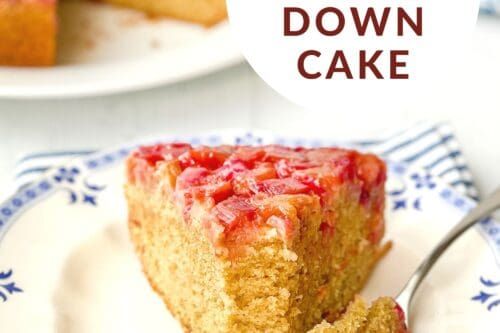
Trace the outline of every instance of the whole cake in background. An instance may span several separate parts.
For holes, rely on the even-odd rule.
[[[56,55],[56,45],[57,15],[56,0],[0,0],[0,65],[25,66],[48,66],[54,63]]]
[[[365,283],[376,263],[389,247],[380,243],[384,233],[384,186],[386,178],[386,165],[374,155],[336,148],[305,149],[276,146],[248,147],[244,146],[194,147],[187,144],[176,143],[141,147],[131,154],[127,161],[127,182],[125,190],[129,209],[129,230],[144,271],[151,285],[187,332],[305,332],[311,329],[327,329],[328,322],[349,322],[356,311],[345,311]],[[357,321],[365,325],[376,325],[371,318],[394,318],[396,305],[392,302],[377,315],[360,315]],[[349,308],[356,309],[362,301],[358,300]],[[379,333],[405,332],[381,329]]]
[[[57,45],[56,39],[57,31],[57,0],[0,0],[0,65],[19,66],[49,66],[55,64]],[[153,16],[164,16],[197,23],[208,26],[218,23],[226,17],[225,0],[100,0],[117,5],[137,9]]]

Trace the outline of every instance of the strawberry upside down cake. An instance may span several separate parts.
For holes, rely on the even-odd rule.
[[[386,165],[374,155],[336,148],[289,148],[281,146],[249,147],[245,146],[193,147],[187,144],[176,143],[141,147],[131,154],[127,161],[126,195],[129,209],[129,227],[132,239],[149,282],[188,332],[305,332],[325,319],[332,321],[339,318],[364,284],[374,265],[388,247],[380,245],[384,232],[384,185],[386,177]]]

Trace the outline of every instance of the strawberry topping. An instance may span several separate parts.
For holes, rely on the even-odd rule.
[[[249,199],[234,196],[223,201],[216,205],[214,209],[216,215],[224,224],[230,228],[233,228],[237,225],[254,219],[258,208],[251,204]]]
[[[258,193],[262,192],[268,194],[272,195],[289,194],[294,194],[307,193],[311,190],[308,186],[292,178],[285,178],[281,179],[270,179],[266,180],[256,183],[252,190],[253,192]]]
[[[271,146],[253,147],[243,146],[239,147],[223,146],[213,148],[204,146],[193,148],[189,144],[176,143],[140,147],[132,156],[133,161],[129,165],[129,181],[140,182],[144,179],[151,179],[161,163],[172,162],[173,186],[172,190],[183,206],[183,212],[188,220],[194,202],[199,202],[212,212],[211,216],[216,219],[216,223],[223,228],[223,235],[238,230],[238,235],[245,235],[251,226],[266,225],[275,228],[280,236],[286,238],[295,233],[292,221],[297,221],[295,205],[299,198],[313,198],[322,205],[331,204],[335,199],[339,187],[348,184],[347,188],[349,192],[359,196],[359,202],[378,217],[372,224],[370,236],[374,241],[379,240],[383,231],[382,215],[383,205],[383,185],[386,175],[385,164],[374,155],[358,153],[354,151],[334,148],[291,148],[275,145]],[[324,221],[319,228],[322,235],[332,237],[335,233],[335,223]],[[276,206],[266,204],[275,196],[279,196],[284,203]]]

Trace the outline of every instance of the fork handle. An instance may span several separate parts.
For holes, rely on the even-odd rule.
[[[497,188],[493,193],[483,200],[464,217],[456,226],[451,229],[420,265],[407,283],[398,297],[398,302],[407,303],[403,305],[409,306],[413,296],[423,280],[443,253],[445,252],[450,245],[466,231],[480,220],[490,215],[496,210],[500,208],[500,188]]]

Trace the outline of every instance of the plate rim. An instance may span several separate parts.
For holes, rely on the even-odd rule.
[[[227,20],[211,28],[213,31],[191,44],[184,45],[166,52],[172,54],[179,53],[197,55],[200,51],[205,53],[208,57],[203,57],[204,61],[191,62],[178,72],[161,71],[155,76],[145,75],[152,72],[152,68],[146,68],[146,74],[142,75],[139,80],[108,80],[101,82],[97,80],[71,86],[59,83],[40,84],[38,80],[33,83],[17,83],[0,85],[0,98],[17,100],[28,99],[42,100],[47,99],[63,99],[87,97],[97,97],[118,94],[128,92],[135,92],[185,81],[204,76],[244,62],[244,58],[233,38],[229,24]],[[107,68],[112,71],[127,65],[134,65],[148,60],[145,58],[157,59],[162,57],[161,53],[147,56],[132,60],[103,63],[89,63],[38,68],[34,67],[18,67],[0,66],[0,75],[28,74],[32,72],[40,81],[56,72],[73,71],[89,71]],[[161,61],[155,61],[161,65]]]

